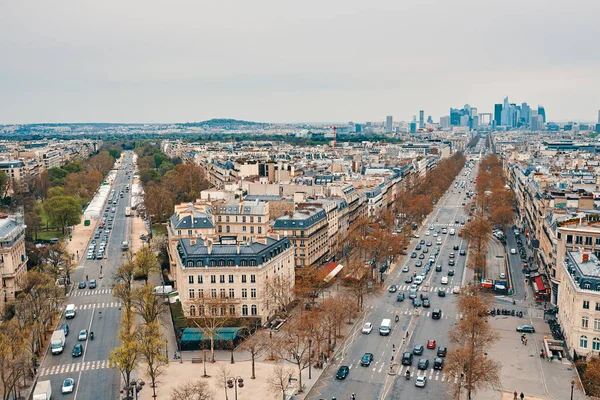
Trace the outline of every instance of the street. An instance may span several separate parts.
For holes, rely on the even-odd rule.
[[[112,188],[119,199],[116,205],[107,205],[106,207],[115,207],[114,227],[108,237],[105,259],[99,260],[87,260],[84,255],[82,261],[72,276],[73,285],[65,304],[74,304],[76,308],[76,318],[67,320],[62,316],[59,326],[66,323],[70,330],[63,353],[59,355],[53,355],[48,351],[38,371],[38,380],[49,379],[56,397],[72,397],[76,399],[102,399],[111,400],[117,398],[120,387],[120,376],[117,370],[109,369],[108,360],[110,351],[118,346],[118,333],[121,317],[121,310],[118,300],[112,296],[112,274],[125,257],[121,247],[123,241],[129,241],[130,223],[125,214],[125,208],[129,206],[130,193],[125,190],[126,185],[131,183],[131,175],[126,175],[125,170],[119,169]],[[75,379],[75,389],[73,394],[61,395],[60,390],[63,380],[69,377]],[[97,286],[94,290],[87,287],[83,289],[77,289],[78,283],[86,280],[86,276],[97,281]],[[85,341],[78,341],[78,334],[82,329],[94,333],[94,340],[89,338]],[[73,357],[71,353],[75,344],[83,344],[84,351],[81,357]],[[132,152],[125,152],[123,165],[132,165]],[[119,198],[118,194],[122,189],[125,197]]]

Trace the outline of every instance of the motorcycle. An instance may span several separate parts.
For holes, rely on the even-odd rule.
[[[405,375],[407,380],[410,380],[410,372],[407,370]]]
[[[523,312],[521,311],[520,310],[518,314],[519,318],[522,318],[523,316]]]
[[[90,340],[93,340],[94,338],[94,334],[92,331],[90,334]]]

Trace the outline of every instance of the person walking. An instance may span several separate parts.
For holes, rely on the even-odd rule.
[[[518,394],[515,390],[513,394],[514,396],[513,400],[518,400]]]
[[[523,400],[525,396],[522,391],[520,394],[520,399]]]

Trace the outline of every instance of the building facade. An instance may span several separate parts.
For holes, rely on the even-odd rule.
[[[27,270],[26,265],[28,260],[25,249],[25,225],[16,219],[4,217],[0,221],[0,266],[2,273],[2,295],[0,303],[3,305],[14,299],[17,291],[19,278],[26,274]]]
[[[213,203],[213,210],[217,231],[217,235],[221,236],[236,237],[237,241],[245,242],[253,238],[263,236],[267,234],[269,230],[269,202],[255,201],[229,202],[217,202]]]

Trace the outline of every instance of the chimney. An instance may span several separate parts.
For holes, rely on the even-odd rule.
[[[190,238],[190,245],[195,246],[196,244],[196,239],[194,238]]]
[[[206,244],[208,251],[209,256],[212,252],[212,248],[213,242],[212,244],[212,239],[209,238],[206,240]]]
[[[240,248],[241,246],[239,240],[236,245],[237,249],[237,254],[240,254]]]
[[[589,253],[583,253],[582,256],[582,263],[585,263],[589,261]]]

